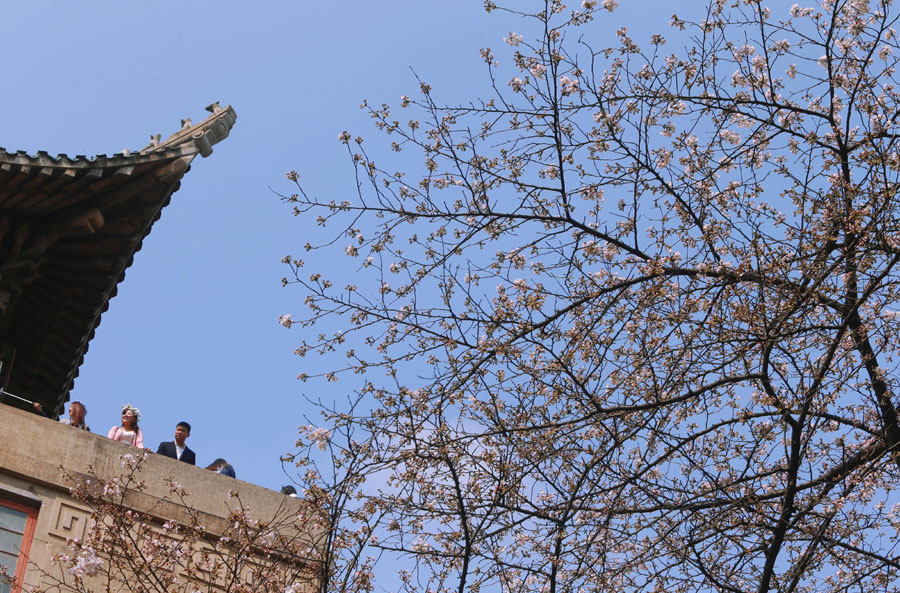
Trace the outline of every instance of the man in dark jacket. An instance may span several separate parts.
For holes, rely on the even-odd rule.
[[[196,462],[196,457],[194,452],[186,446],[185,441],[190,435],[191,428],[189,423],[182,421],[177,424],[174,437],[174,442],[161,442],[156,453],[194,465]]]

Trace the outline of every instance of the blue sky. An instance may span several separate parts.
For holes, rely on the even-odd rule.
[[[204,118],[204,106],[216,100],[234,107],[239,118],[230,136],[206,159],[198,159],[135,259],[92,342],[71,398],[85,401],[94,433],[104,433],[119,420],[120,406],[128,401],[143,410],[141,425],[150,447],[171,439],[176,422],[187,419],[194,427],[189,442],[202,466],[221,456],[233,464],[239,478],[275,489],[288,482],[277,459],[292,448],[297,426],[315,414],[304,398],[340,399],[354,384],[300,383],[295,377],[316,359],[300,359],[290,353],[300,339],[298,328],[284,329],[276,322],[281,313],[302,313],[303,293],[280,287],[287,270],[278,261],[287,253],[299,253],[313,231],[309,221],[292,217],[273,191],[291,192],[284,173],[296,168],[307,190],[338,199],[352,198],[353,172],[336,135],[345,128],[376,140],[367,116],[358,109],[362,100],[396,103],[402,94],[414,94],[417,87],[411,68],[434,86],[434,96],[448,102],[487,95],[485,69],[478,55],[479,47],[498,47],[515,24],[509,17],[485,14],[480,0],[448,2],[402,0],[327,2],[284,1],[250,2],[193,0],[138,3],[36,1],[5,4],[0,24],[4,89],[0,96],[0,145],[7,149],[90,155],[144,147],[152,134],[169,135],[179,129],[181,117]],[[645,25],[649,14],[667,21],[672,9],[666,2],[625,1],[613,24]]]

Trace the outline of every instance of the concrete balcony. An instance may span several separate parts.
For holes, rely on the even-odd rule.
[[[138,455],[141,450],[8,406],[0,405],[0,502],[13,514],[27,513],[29,523],[15,552],[27,548],[27,564],[22,575],[23,560],[19,556],[13,593],[20,587],[27,591],[32,586],[47,588],[73,578],[63,566],[52,562],[54,555],[73,552],[68,542],[89,540],[93,523],[104,515],[95,513],[97,502],[71,496],[72,480],[89,480],[98,493],[103,488],[96,478],[109,479],[127,472],[122,457],[127,454]],[[252,552],[260,557],[240,569],[250,571],[251,565],[262,566],[267,562],[274,563],[270,570],[292,566],[294,582],[304,583],[301,589],[312,590],[315,567],[311,558],[322,533],[314,524],[318,521],[298,519],[309,516],[309,509],[302,500],[149,452],[140,467],[139,479],[144,485],[129,490],[117,506],[135,510],[160,534],[164,524],[193,525],[202,525],[201,548],[213,550],[222,547],[220,537],[234,527],[234,510],[247,510],[254,521],[271,522],[272,530],[293,546],[280,552]],[[203,590],[228,590],[216,575],[207,575],[209,581]],[[172,566],[164,570],[181,576],[185,568],[173,559]],[[183,488],[186,496],[173,495],[173,482]],[[227,556],[229,551],[218,549],[215,554]],[[17,536],[0,533],[7,541]],[[16,559],[7,557],[6,564],[15,563]],[[118,561],[101,556],[105,562]],[[184,577],[196,581],[196,575]],[[297,556],[302,548],[305,557]]]

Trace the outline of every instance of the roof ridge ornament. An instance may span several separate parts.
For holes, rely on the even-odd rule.
[[[159,141],[160,135],[151,136],[151,142],[139,152],[143,155],[163,150],[179,148],[183,150],[192,150],[204,157],[210,156],[213,146],[228,136],[236,120],[236,113],[230,105],[223,107],[217,101],[204,108],[212,114],[197,124],[193,124],[190,118],[181,119],[181,129],[164,141]]]

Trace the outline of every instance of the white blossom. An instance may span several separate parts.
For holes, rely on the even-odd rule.
[[[87,548],[78,557],[75,565],[68,569],[68,573],[77,577],[94,576],[98,573],[104,562],[97,557],[93,549]]]
[[[517,92],[521,90],[525,84],[524,80],[518,77],[513,77],[509,82],[509,86],[515,91]]]
[[[563,95],[569,95],[577,92],[579,88],[579,80],[576,78],[571,78],[564,75],[559,77],[559,82],[560,88]]]
[[[331,433],[326,428],[311,426],[305,427],[308,437],[311,443],[315,444],[318,449],[325,450],[330,439]]]
[[[519,45],[523,39],[522,35],[512,32],[510,32],[508,37],[504,38],[504,41],[511,46],[515,47]]]

